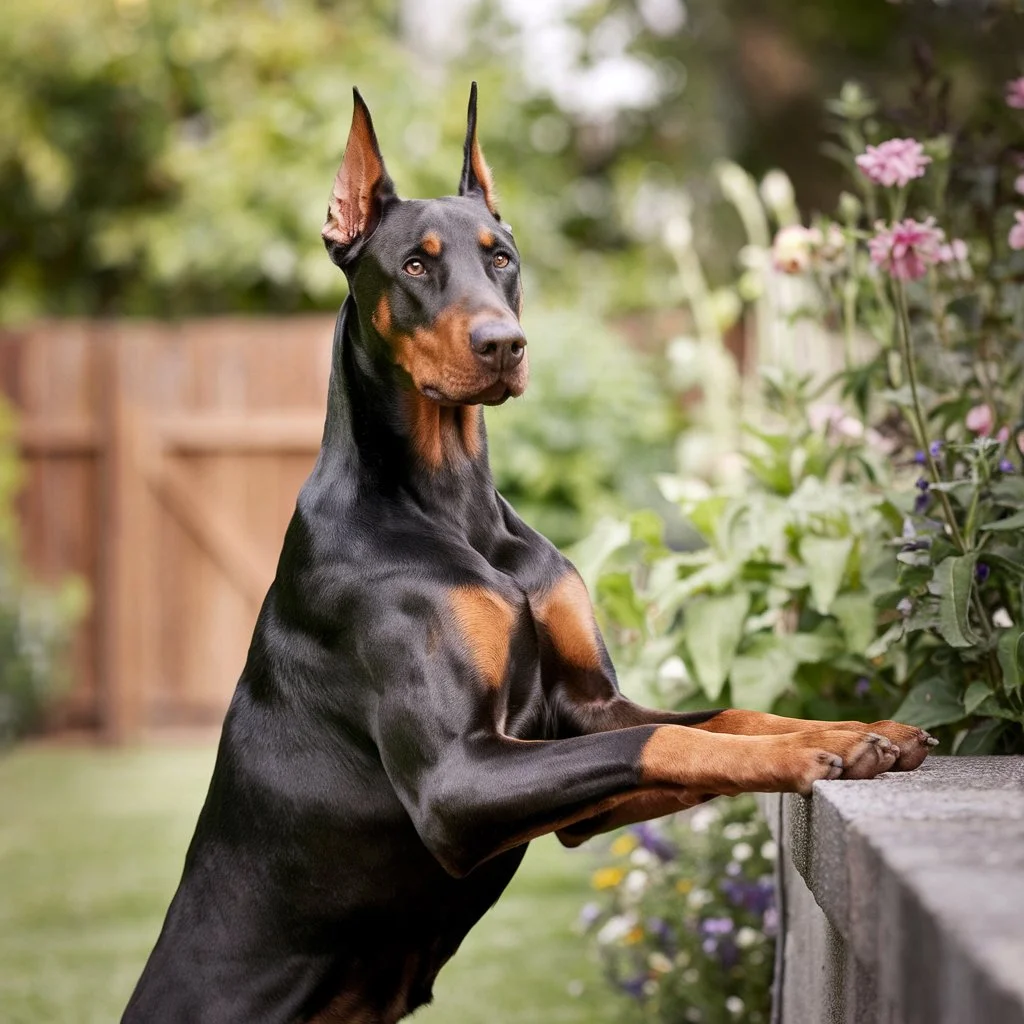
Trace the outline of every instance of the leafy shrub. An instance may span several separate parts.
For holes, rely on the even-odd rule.
[[[772,872],[776,851],[765,826],[756,818],[751,797],[702,807],[691,813],[631,827],[610,844],[608,864],[594,873],[592,883],[600,894],[597,900],[584,906],[580,916],[613,986],[637,1001],[637,1015],[648,1021],[764,1024],[769,1020],[775,934],[778,925]]]
[[[521,516],[558,545],[576,542],[602,517],[658,499],[652,483],[654,473],[671,465],[671,441],[680,420],[652,359],[636,352],[594,312],[542,308],[524,313],[524,326],[529,340],[530,383],[525,396],[487,414],[489,444],[496,485]]]
[[[18,558],[16,524],[13,508],[14,499],[21,482],[21,474],[13,443],[13,418],[7,404],[0,404],[0,747],[31,731],[41,723],[47,704],[60,689],[63,678],[63,657],[70,639],[71,627],[85,610],[86,596],[80,581],[70,580],[57,589],[36,586],[26,580]]]

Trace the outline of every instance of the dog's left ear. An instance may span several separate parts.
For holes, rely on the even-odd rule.
[[[492,215],[500,221],[500,216],[497,209],[497,198],[490,169],[485,161],[477,135],[477,84],[474,80],[471,86],[467,119],[467,130],[464,148],[464,161],[459,188],[459,196],[475,196],[483,199]]]
[[[354,105],[353,118],[343,160],[335,179],[322,236],[333,260],[340,265],[353,254],[355,245],[369,237],[378,224],[385,205],[396,198],[393,184],[386,170],[368,109],[358,90],[353,89]]]

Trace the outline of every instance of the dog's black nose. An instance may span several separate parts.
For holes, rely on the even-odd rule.
[[[500,372],[508,370],[520,363],[525,351],[526,339],[519,325],[511,321],[498,320],[487,322],[476,327],[470,332],[470,347],[480,361],[490,369]]]

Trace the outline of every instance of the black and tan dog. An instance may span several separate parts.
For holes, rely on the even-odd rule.
[[[430,1000],[436,974],[510,881],[531,838],[554,831],[569,847],[610,828],[692,806],[715,795],[757,791],[809,791],[815,780],[917,768],[933,741],[918,729],[892,723],[804,722],[737,710],[689,714],[649,710],[621,697],[582,581],[566,558],[520,520],[492,486],[482,408],[521,394],[527,383],[526,340],[518,322],[522,297],[517,246],[497,211],[491,177],[477,140],[474,86],[458,197],[402,202],[386,172],[366,107],[356,92],[352,128],[322,234],[332,259],[347,275],[351,292],[337,320],[323,449],[298,502],[224,727],[212,783],[164,927],[123,1019],[134,1024],[290,1024],[309,1021],[390,1024]]]

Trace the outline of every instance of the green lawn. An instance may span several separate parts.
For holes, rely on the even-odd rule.
[[[109,1024],[118,1018],[153,943],[176,881],[212,764],[212,749],[101,750],[26,748],[0,759],[0,1020],[6,1024]],[[590,856],[565,851],[550,837],[533,844],[521,870],[499,904],[485,918],[438,980],[434,1005],[415,1016],[418,1024],[610,1024],[618,1019],[617,1006],[571,927],[587,891]]]

